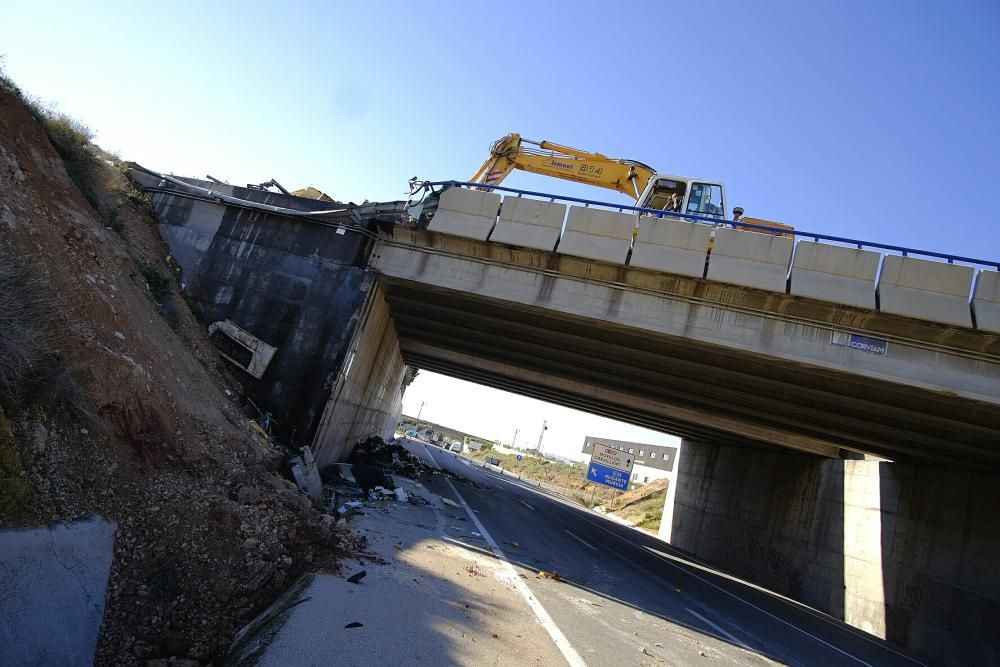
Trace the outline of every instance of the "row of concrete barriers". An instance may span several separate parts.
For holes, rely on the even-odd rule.
[[[689,222],[681,219],[621,212],[590,207],[568,206],[557,202],[513,196],[460,187],[449,187],[441,194],[438,207],[427,228],[435,232],[558,253],[571,256],[729,283],[959,326],[1000,333],[1000,273],[968,266],[803,240],[796,243],[793,238]],[[707,249],[714,233],[714,242],[710,257]]]

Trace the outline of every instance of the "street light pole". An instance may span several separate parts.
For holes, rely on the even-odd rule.
[[[511,446],[512,448],[516,448],[516,443],[517,437],[519,433],[519,428],[516,428],[514,433],[513,440]]]
[[[417,422],[419,423],[422,413],[423,408],[426,404],[426,402],[421,402],[420,407],[418,411]]]
[[[541,453],[542,446],[542,442],[545,432],[548,428],[547,424],[547,420],[543,420],[543,424],[542,429],[540,433],[537,445],[537,450]]]

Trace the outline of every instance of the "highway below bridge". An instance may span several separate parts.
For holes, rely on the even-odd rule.
[[[697,558],[640,531],[622,525],[515,478],[484,469],[462,457],[418,441],[402,441],[410,452],[477,485],[454,484],[459,497],[518,572],[569,646],[570,664],[610,665],[657,664],[682,665],[704,665],[708,659],[736,665],[797,665],[814,667],[855,665],[912,667],[921,663],[888,644],[825,614],[772,593],[699,562]],[[537,571],[558,571],[562,584],[535,579]],[[449,498],[457,493],[439,481],[434,490]],[[576,655],[583,663],[571,662]],[[640,652],[646,646],[651,655]]]

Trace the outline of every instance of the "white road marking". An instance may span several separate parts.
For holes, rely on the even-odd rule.
[[[723,593],[745,604],[771,618],[805,635],[839,653],[868,667],[873,667],[871,664],[852,654],[769,612],[708,580],[680,566],[652,550],[628,539],[581,515],[580,517],[614,536],[641,549],[646,549],[653,555],[673,567],[705,583]]]
[[[530,510],[534,511],[535,509],[533,506],[524,501],[519,499],[519,503],[520,502],[524,505]]]
[[[501,560],[502,566],[506,569],[514,585],[525,599],[568,663],[572,667],[586,667],[586,664],[567,639],[548,613],[537,599],[531,592],[491,535],[484,527],[450,479],[444,478],[455,496],[466,510],[469,516],[495,553]]]
[[[586,547],[594,551],[597,551],[597,547],[587,542],[570,531],[566,529],[562,529],[565,533],[576,540],[582,544]]]
[[[749,648],[746,644],[730,633],[721,627],[700,614],[689,608],[685,607],[685,611],[697,618],[712,628],[735,644],[744,648]]]
[[[628,539],[590,519],[585,510],[572,506],[561,498],[551,497],[537,488],[500,477],[496,478],[536,493],[541,497],[556,503],[573,512],[583,519],[612,535],[641,549],[646,550],[681,572],[688,574],[793,629],[834,650],[868,667],[873,667],[860,658],[839,648],[799,627],[764,610],[750,602],[678,565],[651,548],[639,544]],[[919,665],[925,664],[896,650],[889,646],[843,627],[803,606],[803,611],[814,617],[862,639],[883,649]],[[742,585],[748,585],[771,595],[777,595],[760,587],[719,572],[714,574],[734,581]],[[799,605],[790,599],[790,603]],[[694,568],[698,565],[690,563]]]
[[[436,469],[441,470],[440,466],[436,462],[427,445],[423,445],[424,448],[433,467]]]

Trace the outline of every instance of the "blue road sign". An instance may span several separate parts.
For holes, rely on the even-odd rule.
[[[628,489],[630,473],[625,471],[619,470],[597,463],[591,462],[588,467],[587,479],[591,481],[623,491]]]
[[[846,332],[833,331],[831,335],[831,344],[845,347],[881,356],[886,356],[888,343],[886,340],[879,339]]]
[[[520,454],[517,454],[516,456],[516,460],[518,461],[522,461],[524,457]]]

